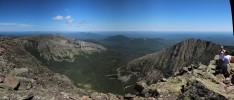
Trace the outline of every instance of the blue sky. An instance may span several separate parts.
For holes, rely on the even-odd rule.
[[[0,31],[232,31],[232,26],[231,11],[230,7],[229,0],[0,0]]]

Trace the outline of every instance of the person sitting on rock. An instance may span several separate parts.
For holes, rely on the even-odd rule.
[[[223,62],[224,56],[224,54],[226,50],[225,51],[223,46],[220,47],[219,56],[218,65],[218,69],[222,69]]]
[[[224,53],[223,64],[222,68],[222,72],[225,78],[225,81],[228,77],[229,79],[229,70],[228,70],[230,66],[230,63],[231,57],[228,52],[229,51],[225,51]]]

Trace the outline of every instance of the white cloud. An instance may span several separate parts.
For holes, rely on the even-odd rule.
[[[96,28],[97,26],[88,22],[88,21],[81,19],[76,19],[69,15],[65,16],[58,15],[58,16],[53,17],[52,19],[56,21],[59,21],[64,23],[69,24],[69,27],[78,28],[80,29],[85,28]]]
[[[70,16],[66,16],[65,19],[65,21],[69,24],[70,24],[75,20]]]
[[[58,21],[63,21],[69,24],[73,24],[71,23],[75,20],[70,16],[65,16],[67,17],[59,15],[54,17],[51,19]]]
[[[64,20],[64,17],[63,16],[58,15],[54,17],[51,19],[60,21]]]

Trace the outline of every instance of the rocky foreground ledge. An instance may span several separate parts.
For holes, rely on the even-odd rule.
[[[230,64],[232,65],[231,70],[231,74],[232,72],[231,78],[228,82],[224,84],[223,82],[222,75],[216,72],[216,60],[218,60],[218,56],[217,54],[213,61],[211,60],[209,65],[207,66],[200,64],[201,63],[196,64],[186,67],[183,68],[183,71],[176,76],[175,77],[165,78],[161,80],[162,81],[155,84],[148,85],[143,81],[136,83],[135,88],[138,92],[138,94],[137,95],[145,97],[154,97],[160,100],[176,100],[180,99],[185,100],[232,100],[234,99],[234,86],[231,86],[231,83],[234,83],[234,79],[233,75],[234,69],[234,64]]]

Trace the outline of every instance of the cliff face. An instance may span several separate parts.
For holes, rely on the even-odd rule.
[[[151,83],[155,81],[157,81],[164,77],[167,77],[176,75],[180,72],[182,68],[189,65],[198,63],[199,62],[205,65],[207,65],[212,58],[217,54],[219,49],[219,45],[206,41],[199,40],[193,39],[190,39],[183,41],[169,48],[165,49],[153,54],[150,54],[134,60],[130,62],[125,66],[122,68],[125,70],[119,69],[119,74],[125,77],[129,77],[128,78],[132,75],[136,75],[138,78],[138,80],[145,80]]]
[[[41,58],[47,61],[51,61],[51,60],[60,62],[63,61],[73,62],[75,60],[75,56],[78,55],[80,55],[82,53],[86,53],[101,52],[106,50],[106,48],[100,45],[99,45],[92,43],[76,40],[74,40],[64,37],[60,35],[38,35],[40,36],[25,37],[20,39],[19,41],[22,42],[25,48],[39,58]]]

